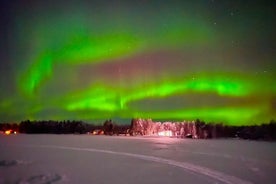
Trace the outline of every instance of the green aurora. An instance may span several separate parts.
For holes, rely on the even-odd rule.
[[[276,29],[271,27],[269,20],[273,18],[273,9],[263,4],[249,3],[249,10],[240,2],[236,2],[239,6],[231,4],[199,1],[198,3],[184,3],[180,1],[169,4],[155,1],[151,4],[129,3],[106,3],[94,5],[84,1],[80,3],[72,1],[68,3],[58,4],[52,7],[46,2],[33,3],[34,9],[19,4],[10,7],[14,14],[10,16],[11,22],[8,55],[1,58],[1,62],[8,62],[12,69],[8,73],[5,68],[0,70],[7,76],[0,81],[1,90],[0,115],[2,121],[18,121],[26,119],[78,119],[90,122],[112,118],[129,119],[136,117],[178,121],[200,119],[210,122],[214,121],[235,125],[263,123],[276,118],[275,53],[273,49],[275,45],[273,33]],[[250,20],[252,15],[255,15],[254,21]]]

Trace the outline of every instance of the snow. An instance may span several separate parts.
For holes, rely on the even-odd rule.
[[[175,183],[233,183],[237,184],[262,183],[275,183],[276,179],[275,173],[276,167],[276,142],[261,142],[229,139],[207,140],[181,139],[164,137],[136,137],[114,136],[69,135],[33,135],[19,134],[10,136],[0,135],[0,183],[40,184],[45,183],[95,183],[99,184],[110,183],[120,184]]]

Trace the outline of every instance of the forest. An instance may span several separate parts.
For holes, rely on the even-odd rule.
[[[7,130],[12,130],[20,133],[33,134],[94,134],[98,134],[99,130],[105,135],[111,135],[146,136],[165,136],[161,133],[168,132],[170,137],[183,138],[205,139],[218,138],[236,138],[258,140],[276,140],[276,121],[272,120],[270,122],[259,125],[237,126],[231,126],[220,123],[207,123],[198,119],[194,121],[172,122],[155,122],[150,119],[132,118],[129,124],[123,124],[117,123],[111,120],[106,120],[100,125],[89,123],[82,121],[69,120],[59,121],[50,120],[46,121],[33,121],[27,120],[23,121],[18,124],[2,123],[0,125],[0,131],[4,132]]]

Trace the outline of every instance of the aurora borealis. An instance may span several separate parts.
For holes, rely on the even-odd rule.
[[[232,1],[200,0],[188,2],[182,1],[71,1],[4,1],[1,7],[1,40],[0,121],[9,121],[16,122],[27,119],[51,119],[58,120],[71,119],[84,120],[90,122],[112,118],[127,119],[137,117],[164,120],[193,120],[198,118],[208,122],[212,121],[235,125],[263,123],[276,118],[276,72],[275,3],[271,1]]]

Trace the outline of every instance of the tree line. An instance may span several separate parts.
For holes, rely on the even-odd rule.
[[[0,130],[4,131],[5,130],[11,129],[17,131],[21,133],[34,134],[76,134],[74,133],[81,134],[86,133],[86,132],[96,128],[98,127],[94,125],[86,123],[82,121],[72,121],[68,120],[64,121],[56,121],[52,120],[44,121],[35,121],[25,120],[18,124],[7,124],[9,123],[0,124]]]
[[[195,138],[199,139],[220,138],[240,138],[244,139],[265,140],[276,140],[276,121],[272,120],[268,123],[257,125],[235,126],[225,125],[221,123],[207,123],[198,119],[194,121],[172,122],[155,122],[150,119],[143,119],[137,118],[139,119],[132,119],[130,133],[133,135],[158,135],[158,132],[170,131],[173,136],[183,138]]]
[[[170,131],[171,135],[170,136],[181,138],[195,138],[199,139],[222,138],[236,138],[260,140],[276,140],[276,121],[272,120],[268,123],[257,125],[235,126],[231,126],[220,123],[207,123],[198,119],[194,121],[172,122],[155,122],[150,119],[145,119],[137,118],[131,120],[130,124],[125,125],[118,124],[111,120],[104,121],[102,125],[96,125],[80,121],[69,121],[71,120],[57,121],[52,120],[44,121],[35,121],[25,120],[18,124],[14,124],[4,123],[0,124],[0,130],[3,131],[11,129],[20,133],[35,134],[82,134],[95,131],[96,130],[102,130],[105,135],[119,135],[121,134],[134,136],[141,135],[141,136],[148,135],[158,135],[162,132],[166,131]]]

